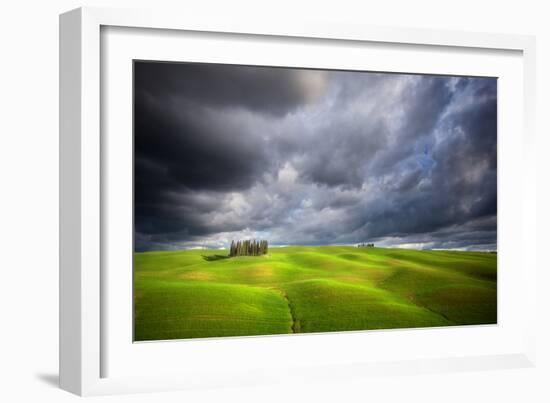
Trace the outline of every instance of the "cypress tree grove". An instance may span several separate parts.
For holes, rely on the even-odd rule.
[[[259,256],[267,254],[268,250],[268,240],[250,240],[236,241],[232,240],[230,247],[229,254],[230,257],[243,256]]]

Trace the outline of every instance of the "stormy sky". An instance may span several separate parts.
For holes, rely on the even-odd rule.
[[[497,222],[497,81],[493,78],[480,78],[297,69],[185,63],[136,62],[134,66],[135,228],[135,251],[195,248],[223,248],[234,239],[267,239],[271,245],[316,245],[373,242],[377,245],[435,249],[495,250]]]

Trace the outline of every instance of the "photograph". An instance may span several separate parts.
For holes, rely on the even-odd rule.
[[[408,73],[145,60],[133,61],[133,342],[222,337],[273,335],[483,325],[497,325],[497,78]]]

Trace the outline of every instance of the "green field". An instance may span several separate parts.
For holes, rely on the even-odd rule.
[[[134,337],[136,341],[252,335],[463,325],[497,323],[497,255],[493,253],[442,251],[424,251],[400,249],[323,246],[271,248],[266,256],[227,257],[227,251],[213,250],[196,250],[136,253],[134,257],[134,294],[135,322]]]

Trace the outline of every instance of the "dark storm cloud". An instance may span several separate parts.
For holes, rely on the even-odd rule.
[[[422,156],[417,156],[420,160],[429,154],[433,164],[425,173],[422,169],[410,170],[404,169],[405,173],[396,178],[392,175],[391,184],[395,184],[396,188],[389,186],[384,198],[371,206],[371,210],[365,214],[364,220],[370,236],[404,236],[408,234],[428,233],[436,229],[452,225],[462,224],[474,219],[487,216],[496,216],[496,83],[492,80],[488,82],[480,79],[470,79],[466,89],[455,95],[455,108],[447,110],[439,123],[440,139],[434,144],[431,153],[427,147]],[[424,181],[424,186],[419,186]]]
[[[492,79],[244,67],[240,66],[136,62],[135,69],[135,195],[136,250],[196,247],[224,247],[232,238],[265,237],[273,244],[327,244],[375,241],[380,244],[435,248],[494,249],[496,245],[496,81]]]
[[[262,69],[245,66],[205,64],[167,63],[156,63],[136,62],[134,71],[136,90],[153,96],[158,96],[164,99],[175,98],[184,98],[215,107],[241,107],[260,112],[276,115],[282,115],[303,104],[308,102],[317,96],[318,92],[322,91],[322,77],[325,73],[321,71],[304,72],[303,70],[278,68]]]
[[[135,105],[135,156],[152,164],[159,164],[176,183],[192,188],[245,188],[255,179],[255,169],[267,163],[262,137],[248,135],[243,127],[238,126],[247,122],[231,122],[232,116],[216,114],[201,106],[178,100],[166,102],[147,96],[136,96]]]

